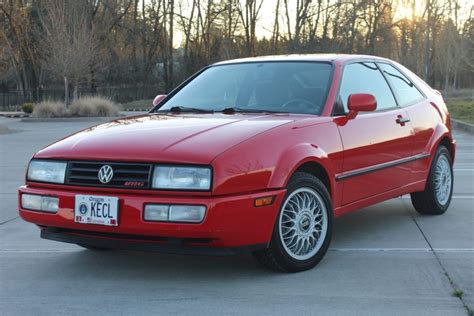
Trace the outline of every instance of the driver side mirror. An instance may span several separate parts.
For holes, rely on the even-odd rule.
[[[365,112],[374,111],[377,107],[377,102],[375,96],[371,94],[364,94],[353,94],[349,95],[348,100],[348,106],[349,112],[347,115],[348,119],[352,119],[357,116],[358,112]]]
[[[158,95],[154,98],[153,103],[153,105],[154,107],[160,104],[163,99],[166,98],[167,95]]]

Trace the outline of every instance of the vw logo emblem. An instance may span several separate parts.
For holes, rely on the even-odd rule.
[[[104,165],[99,169],[98,176],[99,181],[104,184],[109,183],[112,179],[114,174],[113,171],[112,167],[108,165]]]

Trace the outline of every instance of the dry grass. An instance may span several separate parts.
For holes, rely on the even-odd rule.
[[[67,110],[62,102],[56,101],[44,101],[35,105],[34,106],[32,117],[41,118],[64,117],[102,117],[119,116],[119,109],[111,100],[101,97],[84,97],[74,100]]]
[[[119,110],[117,106],[110,100],[102,97],[83,97],[73,101],[71,105],[68,110],[70,115],[73,116],[91,117],[98,116],[108,117],[109,116],[116,116],[119,114]]]
[[[67,116],[66,115],[66,109],[63,103],[59,102],[51,101],[43,101],[43,102],[36,104],[33,109],[32,117],[42,118],[61,117]]]

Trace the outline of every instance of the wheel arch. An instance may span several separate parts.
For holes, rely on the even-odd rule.
[[[438,146],[436,147],[442,146],[446,147],[448,150],[450,154],[452,162],[454,162],[455,154],[455,146],[452,139],[446,135],[444,135],[439,142]]]
[[[270,181],[270,187],[286,187],[292,176],[297,172],[305,172],[313,175],[317,177],[321,180],[327,189],[333,201],[334,201],[335,183],[334,173],[331,162],[327,155],[320,147],[309,144],[299,144],[290,148],[280,157],[278,165],[279,166],[273,173],[272,179]]]
[[[331,184],[329,178],[329,176],[326,170],[321,163],[316,162],[316,161],[311,160],[303,163],[298,166],[294,171],[292,175],[297,172],[302,172],[310,174],[316,176],[325,186],[329,193],[330,195],[332,191],[332,189]]]
[[[436,152],[440,145],[445,146],[448,150],[450,154],[452,162],[454,163],[456,148],[456,143],[450,131],[446,125],[442,124],[438,124],[435,128],[432,135],[431,139],[428,145],[427,151],[430,153],[433,159]]]

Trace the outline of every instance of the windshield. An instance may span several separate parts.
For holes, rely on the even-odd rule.
[[[314,62],[253,62],[249,63],[230,64],[213,66],[205,70],[176,93],[156,111],[160,112],[178,109],[214,111],[257,112],[275,112],[313,114],[319,115],[322,111],[325,103],[329,88],[332,69],[331,64]]]

